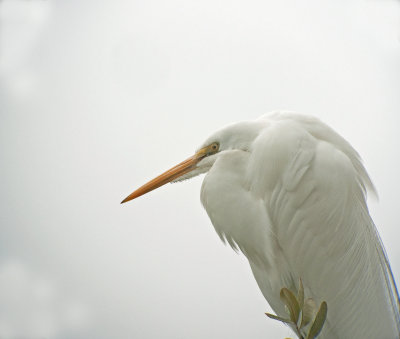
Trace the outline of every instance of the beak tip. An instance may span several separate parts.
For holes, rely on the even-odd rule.
[[[128,198],[124,198],[126,199],[122,200],[120,204],[123,204],[127,202],[128,201],[130,200]]]
[[[132,200],[138,197],[139,195],[136,194],[136,191],[134,192],[121,201],[122,202],[119,204],[123,204]]]

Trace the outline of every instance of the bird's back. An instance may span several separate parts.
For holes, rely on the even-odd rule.
[[[256,122],[264,126],[253,142],[249,150],[232,152],[227,157],[221,156],[205,178],[202,189],[202,201],[218,234],[233,246],[239,248],[248,258],[254,274],[262,292],[274,310],[280,315],[284,316],[285,311],[279,299],[279,292],[282,287],[296,288],[299,277],[304,282],[306,297],[313,297],[316,302],[327,301],[329,314],[320,339],[350,339],[373,338],[392,339],[399,338],[400,324],[398,295],[384,250],[372,220],[369,215],[365,197],[367,188],[373,190],[372,184],[356,152],[346,141],[331,129],[314,118],[286,113],[276,113],[262,118]]]

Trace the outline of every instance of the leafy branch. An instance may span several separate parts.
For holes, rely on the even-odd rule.
[[[269,313],[265,313],[269,318],[291,325],[299,339],[315,339],[321,331],[326,319],[327,313],[327,303],[323,300],[318,310],[315,302],[312,298],[304,299],[304,287],[300,278],[299,284],[299,288],[297,295],[287,288],[282,288],[280,292],[280,298],[283,303],[288,314],[289,318],[280,317]],[[308,332],[305,338],[303,335],[306,331],[308,326]]]

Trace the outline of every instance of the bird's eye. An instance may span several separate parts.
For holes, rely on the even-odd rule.
[[[219,148],[219,143],[215,142],[216,143],[211,144],[209,148],[210,152],[209,151],[209,155],[214,154],[217,152],[218,152]]]

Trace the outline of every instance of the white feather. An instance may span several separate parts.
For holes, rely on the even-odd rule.
[[[357,153],[350,144],[330,128],[315,118],[283,112],[276,112],[263,116],[257,120],[228,126],[208,138],[204,145],[217,141],[222,145],[219,153],[205,163],[200,162],[201,172],[208,171],[202,186],[201,200],[219,236],[235,249],[240,249],[248,259],[257,282],[263,294],[278,315],[285,316],[285,311],[279,299],[279,292],[282,287],[296,289],[299,278],[304,282],[306,297],[312,297],[319,303],[324,300],[329,304],[327,320],[319,339],[360,339],[371,338],[392,339],[399,338],[400,329],[399,298],[386,254],[366,205],[366,190],[375,192],[373,185]]]

